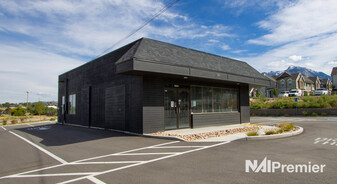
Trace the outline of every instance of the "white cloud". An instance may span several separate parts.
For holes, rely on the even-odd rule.
[[[224,50],[228,50],[231,49],[230,46],[229,46],[226,44],[222,44],[221,48]]]
[[[327,0],[323,1],[319,0],[301,0],[294,4],[291,4],[282,9],[278,12],[269,17],[269,18],[258,23],[259,27],[270,31],[270,33],[262,36],[256,39],[249,40],[249,43],[265,45],[277,45],[310,38],[327,34],[333,33],[337,31],[337,19],[334,17],[337,17],[337,1],[333,0]]]
[[[337,61],[331,61],[327,63],[330,65],[337,65]]]
[[[322,1],[316,0],[307,1],[305,0],[300,0],[295,3],[292,3],[285,6],[259,23],[260,28],[266,29],[269,33],[255,39],[250,39],[247,43],[266,45],[266,52],[255,56],[243,58],[242,59],[251,62],[249,63],[260,71],[281,70],[285,69],[290,65],[296,65],[306,67],[317,71],[321,71],[330,74],[332,68],[333,62],[337,60],[337,18],[337,1],[331,0]]]
[[[208,41],[208,42],[213,43],[218,43],[220,41],[218,40],[211,39],[209,40]]]
[[[81,64],[83,60],[87,61],[94,58],[103,51],[124,37],[158,12],[164,7],[164,3],[156,0],[98,0],[94,1],[88,0],[75,1],[61,0],[13,0],[9,1],[0,1],[0,31],[16,35],[21,41],[8,41],[0,43],[0,63],[1,67],[0,80],[4,81],[0,90],[0,102],[5,101],[17,102],[26,100],[24,91],[32,91],[32,100],[56,100],[57,92],[57,78],[59,74]],[[232,36],[230,27],[219,24],[209,25],[202,25],[194,22],[185,14],[169,9],[136,34],[113,48],[117,48],[141,37],[159,37],[163,39],[201,39],[208,40]],[[75,58],[86,58],[84,59],[73,59]]]
[[[249,61],[250,64],[255,67],[261,71],[280,70],[286,69],[289,65],[293,65],[304,66],[314,70],[324,72],[328,74],[331,72],[332,66],[327,64],[337,59],[337,50],[336,52],[337,44],[337,33],[334,34],[326,35],[298,41],[287,44],[268,51],[263,54],[257,56],[251,57],[241,58],[242,60]],[[296,53],[302,56],[302,60],[297,61],[294,64],[293,60],[289,59],[289,55],[293,55],[291,54]],[[284,60],[284,62],[281,61]]]
[[[0,74],[1,87],[0,94],[0,104],[7,101],[14,102],[22,102],[26,101],[26,95],[25,91],[31,91],[30,97],[30,101],[45,100],[57,100],[58,75],[84,63],[80,61],[38,49],[34,49],[27,46],[16,46],[16,47],[0,44],[0,54],[1,56],[0,61],[1,65]]]
[[[298,61],[302,60],[302,56],[292,55],[293,56],[289,56],[289,60],[290,59],[296,62],[297,61]]]

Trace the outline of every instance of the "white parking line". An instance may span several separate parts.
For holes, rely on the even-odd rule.
[[[7,130],[4,126],[1,126],[6,132]]]
[[[159,147],[150,147],[152,148],[156,148],[154,149],[159,148],[196,148],[205,147],[203,146],[161,146]]]
[[[94,164],[118,164],[131,163],[135,163],[146,162],[144,161],[114,161],[110,162],[82,162],[72,163],[68,163],[68,165],[79,165]]]
[[[73,162],[74,163],[81,162],[89,160],[100,159],[98,158],[103,158],[116,155],[120,155],[126,153],[137,151],[150,148],[153,147],[155,147],[165,145],[171,144],[179,142],[180,141],[174,141],[172,142],[168,142],[155,145],[151,146],[144,147],[130,150],[117,153],[116,153],[105,155],[89,158],[80,160]]]
[[[159,152],[157,153],[128,153],[116,155],[113,156],[126,156],[141,155],[163,155],[176,154],[181,152]]]
[[[41,151],[45,153],[56,160],[64,164],[67,163],[68,163],[68,162],[57,156],[45,149],[39,146],[23,137],[11,131],[8,131],[12,134],[18,137],[26,142],[30,144]]]
[[[43,177],[58,176],[74,176],[89,175],[97,174],[100,172],[85,172],[81,173],[59,173],[49,174],[45,174],[29,175],[19,175],[15,177],[17,178],[22,178],[37,177]]]
[[[74,179],[68,180],[60,183],[68,183],[86,179],[90,180],[92,182],[100,184],[104,183],[104,182],[96,178],[96,176],[121,170],[141,165],[161,160],[201,150],[229,143],[230,141],[223,142],[211,145],[205,146],[164,146],[166,145],[173,144],[181,141],[174,141],[172,142],[168,142],[155,145],[130,150],[117,153],[110,154],[79,160],[71,162],[67,162],[57,165],[47,167],[33,170],[20,173],[12,175],[1,177],[0,179],[5,178],[13,178],[36,177],[61,176],[74,176],[78,175],[79,177]],[[74,165],[97,164],[120,164],[118,163],[125,164],[130,164],[127,165],[111,169],[100,172],[94,172],[72,173],[66,173],[44,174],[33,174],[29,175],[28,173],[31,173],[43,170],[70,165]],[[127,156],[130,155],[166,155],[160,157],[149,160],[143,161],[119,161],[97,162],[84,162],[86,161],[113,156]],[[159,148],[192,148],[191,150],[179,152],[154,153],[153,152],[149,153],[131,153],[133,152],[146,149]],[[35,145],[26,139],[18,135],[13,132],[8,131],[14,135],[15,135],[29,143]]]
[[[154,159],[144,162],[133,164],[117,168],[112,169],[88,176],[85,176],[69,180],[62,182],[60,182],[60,184],[64,184],[73,182],[81,180],[86,178],[93,177],[100,175],[117,171],[132,167],[133,167],[145,164],[157,161],[169,158],[184,154],[192,152],[198,151],[209,148],[213,147],[218,146],[229,143],[231,141],[227,141],[225,142],[224,142],[208,146],[206,146],[199,148],[187,151],[174,154],[158,158]]]
[[[86,179],[88,179],[96,184],[104,184],[106,183],[92,176],[91,176]]]
[[[15,174],[2,177],[0,177],[0,179],[7,178],[14,178],[20,175],[22,175],[34,172],[50,169],[67,165],[71,164],[75,164],[81,162],[89,160],[93,160],[95,159],[102,158],[110,156],[117,155],[124,153],[133,152],[131,151],[136,151],[153,147],[158,146],[170,144],[176,143],[181,141],[174,141],[172,142],[168,142],[155,145],[144,147],[134,149],[126,151],[116,153],[112,154],[110,154],[94,157],[89,158],[85,159],[77,160],[78,161],[69,162],[57,165],[51,166],[46,167],[24,172]]]

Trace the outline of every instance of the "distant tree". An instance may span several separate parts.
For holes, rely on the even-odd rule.
[[[45,112],[46,115],[49,116],[53,116],[57,115],[57,109],[51,108],[46,107]]]
[[[12,109],[11,111],[11,115],[18,116],[24,116],[26,112],[26,109],[20,106],[17,107]]]
[[[260,95],[260,91],[258,90],[256,90],[256,97],[259,97]]]
[[[44,114],[45,108],[45,104],[44,104],[40,102],[38,102],[35,107],[35,112],[40,116],[42,114]]]
[[[278,89],[274,88],[272,94],[273,92],[273,96],[276,97],[278,94],[277,90]]]

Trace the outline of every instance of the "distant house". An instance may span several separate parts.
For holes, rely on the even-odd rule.
[[[335,89],[337,85],[337,67],[334,67],[332,70],[331,74],[332,80],[332,82]]]
[[[320,88],[321,82],[320,83],[320,78],[316,76],[314,77],[307,77],[314,82],[314,90],[318,90],[316,89]]]
[[[333,90],[332,89],[332,81],[331,80],[327,78],[328,79],[320,79],[320,88],[324,88],[328,90],[329,91]]]
[[[276,84],[278,92],[285,91],[289,91],[292,89],[299,89],[304,90],[305,88],[305,81],[304,76],[300,73],[293,73],[285,72],[278,76],[279,77],[274,76],[273,78],[276,78]]]
[[[276,89],[277,89],[276,80],[276,79],[270,76],[267,76],[265,73],[264,75],[268,80],[269,85],[264,87],[258,88],[258,89],[262,96],[270,98],[277,97],[273,95],[273,90]],[[256,95],[256,89],[254,92],[255,95],[254,96]]]
[[[304,90],[309,93],[315,90],[315,82],[313,81],[308,77],[304,77],[305,85]]]

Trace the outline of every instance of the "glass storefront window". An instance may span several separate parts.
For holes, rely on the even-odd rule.
[[[214,103],[214,112],[222,112],[223,103],[221,91],[221,88],[213,88],[213,92],[214,96],[213,95]]]
[[[200,87],[192,86],[191,89],[191,106],[192,112],[199,113],[203,112],[202,111],[202,87]]]
[[[207,87],[191,86],[191,109],[193,113],[199,113],[222,112],[227,112],[238,111],[238,90],[235,88],[217,88]]]
[[[76,94],[71,94],[73,95],[69,95],[69,114],[76,114]]]
[[[212,106],[213,102],[212,104],[213,97],[212,99],[213,92],[213,88],[205,87],[203,87],[203,112],[213,112]]]

